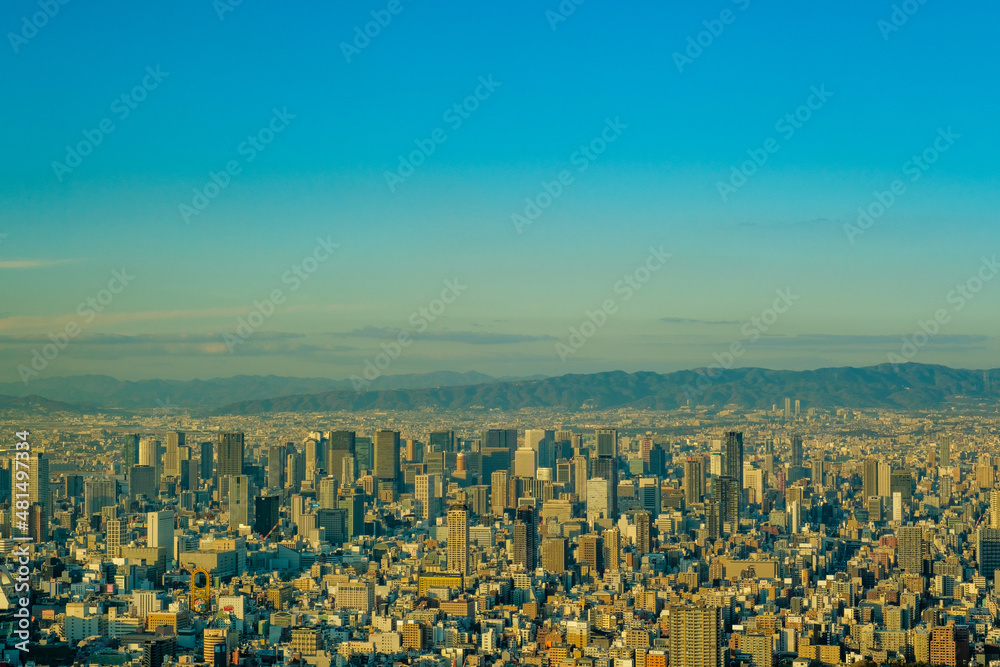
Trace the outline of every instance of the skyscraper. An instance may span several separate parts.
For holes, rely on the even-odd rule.
[[[397,493],[402,490],[402,485],[400,459],[400,432],[383,430],[375,433],[374,450],[374,475],[380,484],[392,484]]]
[[[206,441],[201,443],[199,447],[200,475],[200,480],[207,481],[213,479],[214,465],[213,442]]]
[[[279,522],[280,496],[272,495],[270,496],[262,496],[255,498],[254,505],[254,532],[262,536],[268,535]]]
[[[951,465],[951,448],[950,437],[946,436],[941,438],[938,450],[938,465],[942,467],[947,467]]]
[[[597,429],[595,432],[595,447],[596,457],[617,457],[617,429]]]
[[[620,570],[621,537],[619,529],[616,527],[604,530],[602,535],[604,546],[604,561],[606,570],[616,572]]]
[[[720,633],[722,621],[720,608],[713,606],[700,607],[689,605],[671,605],[669,616],[670,634],[669,643],[670,663],[671,667],[723,667],[722,645]]]
[[[463,577],[469,575],[469,513],[467,507],[463,505],[452,505],[447,512],[447,567],[449,571],[462,573]]]
[[[436,475],[421,474],[415,476],[415,499],[417,503],[417,511],[419,517],[432,523],[438,516],[437,505],[438,507],[438,501],[436,493]]]
[[[29,459],[30,463],[28,496],[29,505],[37,503],[43,507],[46,519],[52,516],[52,509],[50,485],[49,460],[45,453],[36,450],[31,452]]]
[[[716,478],[713,487],[713,493],[719,505],[720,523],[730,523],[732,533],[739,531],[739,517],[741,488],[737,479],[727,475]]]
[[[637,554],[641,556],[652,552],[651,519],[651,514],[645,511],[635,513],[635,529],[636,533],[635,544]]]
[[[863,491],[862,489],[863,498],[866,499],[878,495],[878,467],[879,463],[877,459],[869,458],[864,461],[863,470]]]
[[[318,486],[317,500],[320,508],[327,509],[337,508],[337,504],[338,484],[336,478],[328,475],[319,481]]]
[[[514,525],[514,564],[523,566],[528,571],[534,570],[537,566],[537,541],[538,531],[536,510],[534,506],[525,505],[517,508],[516,519]]]
[[[454,431],[439,431],[431,432],[429,436],[428,443],[431,451],[436,452],[454,452],[456,449],[456,439]]]
[[[100,513],[103,507],[111,506],[117,504],[117,482],[112,479],[92,479],[85,482],[85,506],[84,510],[87,517]]]
[[[168,555],[173,553],[174,525],[174,512],[169,510],[163,510],[161,511],[151,512],[147,513],[147,546],[152,547],[162,547]]]
[[[284,472],[286,456],[286,449],[284,445],[279,445],[275,444],[268,447],[267,476],[267,485],[269,489],[281,489],[284,485]]]
[[[899,567],[909,573],[921,573],[923,569],[923,541],[922,528],[918,526],[901,526],[896,529]]]
[[[888,462],[882,461],[878,461],[878,496],[885,498],[891,498],[891,479],[892,467]]]
[[[689,506],[702,502],[704,487],[703,459],[693,457],[689,457],[684,463],[684,478],[685,502]]]
[[[217,459],[216,474],[220,482],[220,498],[224,498],[228,494],[225,479],[229,477],[239,476],[243,474],[244,458],[244,434],[240,432],[224,432],[218,434],[216,454]]]
[[[500,469],[491,474],[491,511],[496,516],[502,516],[508,505],[508,472]]]
[[[976,550],[978,566],[978,573],[991,581],[994,579],[995,573],[1000,567],[1000,529],[981,527],[976,532]]]
[[[249,486],[249,478],[245,475],[232,475],[221,479],[226,480],[225,485],[228,489],[227,497],[229,512],[229,530],[237,533],[241,525],[252,526],[253,510],[250,502],[251,496]]]
[[[566,568],[566,540],[563,538],[547,538],[542,543],[542,567],[548,572],[555,574],[562,574]]]
[[[731,431],[726,433],[725,452],[725,475],[736,480],[739,489],[743,489],[743,472],[744,452],[743,433],[741,432]]]
[[[344,474],[344,459],[355,457],[356,449],[356,432],[343,430],[329,432],[327,445],[326,464],[328,474],[336,476],[340,479],[342,485],[347,484],[343,478]],[[357,475],[352,464],[351,474],[352,480]]]
[[[791,437],[791,467],[803,467],[803,441],[802,436],[796,434]]]
[[[166,453],[163,470],[164,475],[170,477],[180,477],[180,448],[185,446],[185,433],[180,431],[173,431],[166,434]]]
[[[602,577],[605,568],[604,561],[604,551],[603,540],[600,536],[593,534],[588,534],[578,537],[578,554],[577,559],[580,564],[584,564],[588,566],[592,577]]]
[[[128,434],[124,436],[123,455],[123,461],[125,469],[129,469],[133,466],[138,464],[140,436],[139,434]]]

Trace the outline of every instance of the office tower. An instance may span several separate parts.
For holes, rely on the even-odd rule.
[[[197,469],[194,462],[191,457],[192,449],[188,446],[183,446],[178,449],[178,457],[179,467],[178,482],[180,490],[190,490],[192,480],[198,481]]]
[[[641,457],[646,467],[647,473],[649,469],[648,467],[650,462],[650,453],[653,447],[653,439],[649,436],[645,436],[640,439],[640,451]]]
[[[658,516],[662,508],[660,480],[656,477],[644,477],[639,480],[639,502],[642,509],[654,516]]]
[[[320,458],[320,451],[322,451],[322,444],[314,438],[307,438],[304,443],[305,480],[314,481],[318,470],[323,467]]]
[[[617,487],[618,483],[617,462],[617,458],[609,457],[598,457],[592,461],[593,466],[592,473],[592,478],[602,478],[608,481],[609,487],[609,493],[608,497],[609,505],[609,518],[616,518],[618,513],[617,506]]]
[[[345,508],[327,508],[317,510],[316,515],[317,527],[325,530],[325,541],[333,545],[340,546],[349,540],[348,512]]]
[[[341,484],[342,488],[355,486],[357,474],[356,460],[354,456],[344,456],[341,460],[341,468],[340,472],[341,478]]]
[[[560,459],[556,464],[555,475],[556,473],[555,481],[560,484],[564,484],[567,489],[572,489],[574,480],[574,468],[572,463],[566,459]]]
[[[126,470],[139,463],[140,434],[129,434],[124,437],[124,442],[122,450],[123,458],[123,463]]]
[[[327,509],[335,508],[337,504],[338,484],[336,478],[329,476],[320,480],[318,484],[318,490],[317,499],[320,508]]]
[[[155,474],[155,470],[152,466],[140,465],[136,465],[130,469],[128,477],[130,498],[135,499],[143,495],[153,498],[157,497],[157,488]]]
[[[799,417],[801,404],[800,399],[796,399],[794,402],[794,415],[796,418]]]
[[[516,450],[514,462],[514,473],[515,477],[535,478],[537,463],[537,453],[534,449],[526,448],[521,448]]]
[[[212,442],[202,442],[199,446],[199,461],[200,471],[199,473],[201,481],[208,481],[213,479],[214,475],[214,448]]]
[[[951,445],[949,437],[945,436],[940,441],[938,449],[938,465],[942,467],[949,467],[951,464]]]
[[[684,463],[684,481],[685,501],[686,505],[690,506],[701,502],[703,498],[704,486],[703,459],[690,457]]]
[[[575,486],[574,490],[578,497],[579,501],[586,502],[586,485],[589,477],[588,470],[588,462],[587,458],[581,455],[575,455],[572,460],[575,472]]]
[[[161,452],[161,442],[151,437],[145,437],[140,440],[139,457],[139,465],[149,466],[153,468],[156,481],[157,489],[159,484],[159,480],[162,474],[163,464]],[[156,497],[157,494],[153,493],[149,497]]]
[[[870,496],[866,502],[866,507],[868,511],[870,521],[875,522],[882,522],[882,500],[881,496]]]
[[[870,458],[864,461],[862,472],[862,481],[863,483],[862,496],[865,499],[878,494],[878,459]]]
[[[877,467],[878,483],[878,496],[885,498],[891,498],[891,477],[892,469],[890,464],[880,460]]]
[[[713,486],[713,495],[719,504],[720,523],[724,524],[729,523],[731,532],[739,532],[739,521],[741,489],[739,480],[730,476],[722,476],[715,479]]]
[[[913,479],[909,470],[896,470],[891,472],[890,477],[890,494],[898,492],[902,495],[902,501],[904,505],[909,505],[912,499],[913,487]]]
[[[340,477],[342,485],[349,485],[344,479],[344,459],[356,457],[356,432],[343,430],[329,432],[328,437],[326,456],[326,467],[328,474]],[[352,484],[356,474],[352,462],[351,470]]]
[[[718,500],[713,500],[705,504],[706,512],[706,528],[708,532],[708,538],[713,541],[718,539],[721,533],[721,519],[720,504]]]
[[[743,432],[730,431],[726,433],[725,452],[725,475],[736,480],[738,489],[743,489],[743,471],[744,453]]]
[[[305,479],[305,472],[304,457],[298,451],[293,448],[286,448],[285,478],[285,487],[295,492],[299,491],[302,484]]]
[[[543,429],[526,429],[524,436],[524,447],[538,451],[539,445],[546,437],[547,431]]]
[[[163,470],[164,475],[170,477],[178,477],[180,474],[180,448],[185,446],[185,433],[180,431],[173,431],[166,434],[166,453]]]
[[[85,507],[84,512],[86,517],[100,513],[102,508],[115,505],[117,504],[117,482],[112,479],[93,479],[85,482]]]
[[[514,546],[513,563],[519,565],[530,571],[534,570],[537,566],[537,540],[538,536],[537,515],[535,507],[526,505],[518,507],[516,514],[516,519],[513,526]]]
[[[456,439],[454,430],[440,431],[431,432],[428,439],[428,445],[431,452],[452,452],[456,451]]]
[[[267,485],[269,489],[280,489],[284,487],[284,473],[286,454],[286,447],[283,445],[269,445],[268,450],[267,473]]]
[[[438,501],[436,491],[436,475],[421,474],[415,476],[415,498],[417,505],[417,514],[420,518],[433,523],[436,519],[438,515]]]
[[[670,636],[669,641],[670,667],[723,667],[722,643],[720,633],[722,625],[721,608],[715,606],[671,605],[669,615]]]
[[[923,569],[923,541],[922,528],[918,526],[899,526],[896,530],[899,567],[908,573],[921,573]]]
[[[595,454],[596,458],[606,457],[617,458],[617,429],[599,429],[595,431]]]
[[[976,551],[978,567],[978,574],[992,580],[996,571],[1000,568],[1000,529],[981,527],[976,532]]]
[[[586,565],[590,570],[590,575],[594,577],[602,577],[605,568],[604,561],[604,550],[603,541],[600,536],[593,534],[582,535],[578,539],[578,554],[577,561],[582,565]]]
[[[484,434],[482,443],[484,449],[498,449],[496,448],[508,449],[511,461],[517,448],[517,429],[490,429]]]
[[[358,490],[351,488],[342,491],[338,497],[338,507],[346,511],[347,525],[347,538],[349,541],[360,535],[364,535],[364,523],[365,519],[364,498],[363,494]]]
[[[989,527],[991,528],[1000,529],[1000,488],[995,488],[990,492],[989,521]]]
[[[764,489],[764,475],[762,470],[745,466],[744,473],[744,487],[747,491],[746,497],[749,504],[761,504],[763,499]]]
[[[803,457],[803,440],[801,435],[793,435],[791,438],[791,467],[802,467],[804,458]]]
[[[466,577],[469,573],[469,516],[468,509],[463,505],[452,505],[447,512],[447,569],[452,572],[457,572]]]
[[[651,524],[652,524],[652,517],[650,513],[646,511],[641,511],[634,514],[635,530],[635,544],[637,555],[640,556],[653,552]]]
[[[566,540],[563,538],[547,538],[542,543],[542,566],[547,572],[555,574],[561,574],[565,572],[566,568]]]
[[[52,507],[50,485],[49,460],[45,453],[38,451],[31,451],[29,458],[30,467],[29,474],[28,500],[29,504],[37,503],[43,507],[46,519],[52,515]]]
[[[980,489],[989,489],[993,487],[995,483],[995,470],[992,462],[992,458],[989,454],[985,454],[980,457],[980,461],[975,466],[977,485]]]
[[[147,513],[147,546],[153,548],[160,547],[164,548],[166,554],[172,554],[175,523],[175,519],[174,512],[169,510],[163,510],[161,511],[151,512]]]
[[[240,432],[224,432],[218,434],[217,446],[215,454],[217,459],[216,474],[219,481],[219,498],[224,500],[229,493],[227,478],[243,475],[244,457],[244,434]]]
[[[381,430],[376,432],[374,444],[374,474],[379,484],[391,484],[397,493],[401,492],[403,488],[400,461],[400,435],[398,431]]]
[[[900,492],[893,492],[892,497],[892,521],[898,524],[903,521],[903,507],[902,496]]]
[[[374,455],[372,438],[365,436],[356,436],[355,443],[355,454],[357,470],[374,471]]]
[[[608,518],[612,519],[616,518],[612,513],[611,503],[612,489],[612,481],[600,477],[596,477],[587,481],[586,506],[587,518],[588,522],[592,522],[597,519],[604,518]]]
[[[245,475],[233,475],[219,479],[226,480],[225,485],[228,490],[227,500],[229,511],[229,531],[238,532],[240,525],[251,526],[253,521],[252,508],[250,502],[251,496],[249,488],[249,478]]]
[[[108,558],[120,557],[124,528],[126,521],[119,519],[115,519],[107,521],[106,528],[106,540],[107,554]]]
[[[711,452],[709,457],[710,465],[710,474],[714,477],[722,476],[723,472],[723,454],[720,452]]]
[[[497,470],[491,474],[491,511],[496,516],[502,516],[505,510],[510,503],[508,501],[508,473],[504,470]]]
[[[784,400],[784,406],[783,415],[786,420],[791,418],[791,399],[787,397]]]
[[[206,628],[203,633],[203,661],[214,667],[220,667],[220,655],[221,657],[221,666],[228,664],[228,658],[230,645],[229,634],[229,630],[225,628]]]
[[[621,538],[619,529],[616,527],[604,530],[602,534],[604,547],[604,561],[606,570],[617,573],[620,569]]]

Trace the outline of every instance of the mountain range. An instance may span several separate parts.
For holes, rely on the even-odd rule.
[[[889,364],[862,368],[842,367],[795,371],[743,368],[716,371],[711,375],[704,369],[663,374],[649,372],[627,373],[621,371],[531,378],[496,378],[477,372],[459,373],[447,372],[379,377],[367,391],[355,391],[348,380],[267,376],[250,376],[188,381],[162,380],[123,381],[99,375],[39,379],[27,386],[21,383],[0,383],[0,408],[38,409],[43,411],[121,408],[194,408],[209,414],[247,415],[268,412],[310,412],[377,409],[402,410],[425,408],[514,410],[522,408],[595,409],[627,408],[669,410],[688,405],[756,409],[782,404],[785,397],[800,401],[803,408],[877,408],[907,410],[927,410],[958,406],[996,410],[1000,395],[1000,369],[971,370],[910,363],[897,366]]]

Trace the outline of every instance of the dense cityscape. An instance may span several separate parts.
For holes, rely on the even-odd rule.
[[[0,623],[7,664],[144,665],[417,665],[455,667],[518,664],[546,667],[804,667],[858,662],[951,665],[1000,663],[995,573],[1000,567],[1000,491],[997,487],[998,415],[955,415],[953,410],[922,414],[805,408],[789,397],[768,410],[723,409],[470,412],[425,411],[206,417],[175,409],[84,415],[7,415],[8,452],[0,469],[2,551]]]

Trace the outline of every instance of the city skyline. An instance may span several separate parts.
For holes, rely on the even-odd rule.
[[[373,38],[356,36],[384,7],[309,7],[292,14],[244,3],[184,4],[167,8],[63,7],[39,28],[14,5],[0,15],[9,32],[5,76],[11,88],[36,91],[6,113],[16,128],[1,159],[0,273],[9,294],[0,315],[0,381],[60,375],[101,373],[124,379],[229,377],[240,373],[348,378],[407,336],[386,374],[474,370],[497,376],[609,371],[668,371],[706,366],[737,342],[744,346],[734,365],[794,369],[882,364],[915,336],[929,336],[911,360],[967,368],[995,368],[1000,345],[991,324],[1000,296],[993,283],[997,127],[979,74],[998,61],[986,29],[1000,10],[994,6],[952,7],[916,3],[913,14],[862,2],[766,5],[740,0],[712,7],[602,6],[507,8],[456,3],[424,7],[405,1]],[[35,352],[66,335],[67,346],[32,366]],[[93,47],[125,33],[114,59]],[[139,40],[131,22],[138,16],[150,26]]]

